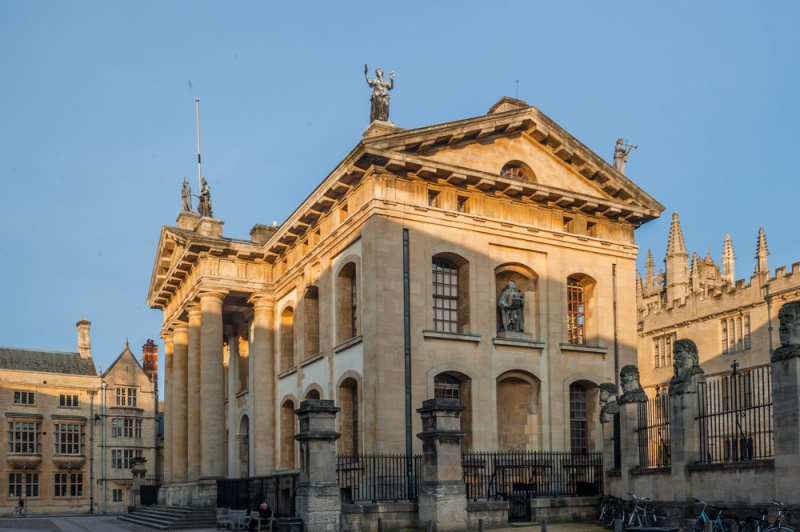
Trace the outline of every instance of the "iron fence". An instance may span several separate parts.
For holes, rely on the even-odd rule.
[[[294,473],[287,473],[261,477],[253,477],[237,479],[221,479],[217,481],[217,507],[252,511],[257,509],[262,502],[266,502],[273,511],[273,515],[283,517],[295,517],[295,503],[297,483],[300,474]]]
[[[409,474],[407,455],[354,454],[337,455],[337,475],[341,493],[342,501],[347,503],[366,501],[376,502],[383,501],[415,501],[419,492],[419,482],[422,464],[422,455],[414,455],[411,460],[411,470]]]
[[[700,447],[703,453],[698,463],[713,463],[736,462],[769,459],[774,458],[773,437],[772,392],[770,366],[764,366],[741,371],[736,370],[737,365],[734,360],[734,371],[730,374],[708,378],[706,383],[698,386]]]
[[[474,452],[462,453],[463,478],[466,485],[468,498],[472,500],[485,499],[508,499],[522,494],[526,498],[563,495],[574,496],[598,495],[602,493],[602,453],[573,454],[568,452],[512,451],[499,452]]]
[[[637,426],[636,430],[639,450],[639,467],[644,469],[667,467],[671,465],[670,444],[670,409],[669,396],[666,389],[661,390],[657,389],[655,396],[642,403],[638,403],[637,420]]]

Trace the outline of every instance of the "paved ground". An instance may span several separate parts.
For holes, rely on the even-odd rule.
[[[129,523],[119,520],[113,515],[73,515],[71,516],[56,516],[21,518],[0,518],[0,531],[5,532],[39,531],[52,532],[153,532],[155,529]],[[591,523],[553,523],[546,525],[546,532],[598,532],[604,530]],[[545,532],[541,524],[520,524],[500,529],[492,529],[496,532]],[[197,531],[213,531],[217,529],[213,528],[191,529]]]

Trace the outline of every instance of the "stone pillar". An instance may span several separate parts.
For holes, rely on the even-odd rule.
[[[254,459],[253,474],[257,476],[270,474],[275,471],[276,442],[275,429],[277,425],[276,407],[275,378],[276,373],[274,343],[274,298],[255,296],[250,300],[254,307],[253,328],[253,336],[249,359],[250,369],[249,373],[252,386],[250,395],[252,407],[252,425],[253,429],[251,439],[254,449]]]
[[[630,402],[624,403],[620,401],[620,411],[618,415],[620,427],[620,440],[619,445],[621,446],[620,465],[620,486],[624,488],[623,493],[630,491],[635,492],[630,473],[631,469],[639,467],[639,454],[638,437],[636,431],[638,427],[638,402]]]
[[[795,356],[773,360],[771,370],[773,406],[773,416],[775,488],[774,498],[784,501],[789,493],[796,493],[798,479],[800,475],[800,360]]]
[[[187,423],[188,385],[188,373],[189,329],[187,324],[179,322],[173,328],[173,361],[172,384],[167,387],[171,389],[172,399],[165,413],[169,416],[171,407],[172,411],[171,432],[168,432],[169,440],[165,445],[171,450],[172,460],[173,482],[184,482],[188,479],[187,472],[187,443],[188,427]]]
[[[670,440],[671,474],[672,491],[674,495],[674,501],[687,501],[693,496],[690,476],[688,472],[687,466],[695,463],[702,458],[702,449],[700,443],[699,424],[697,420],[700,412],[700,407],[698,399],[698,384],[706,381],[702,371],[698,366],[696,373],[680,384],[671,384],[669,389],[670,403]]]
[[[464,434],[460,426],[460,416],[465,407],[460,405],[457,399],[427,399],[419,410],[422,420],[423,431],[416,436],[423,441],[423,466],[418,505],[419,511],[418,518],[421,526],[427,526],[430,521],[435,531],[467,529],[467,508],[466,489],[462,476],[461,453],[461,444]]]
[[[300,446],[300,478],[298,483],[296,501],[298,514],[304,521],[306,530],[318,532],[333,532],[338,530],[339,515],[341,510],[341,500],[336,471],[336,441],[341,435],[335,431],[335,418],[340,409],[330,400],[304,400],[295,412],[299,420],[299,432],[294,436]]]
[[[133,465],[131,469],[133,480],[132,490],[134,497],[134,501],[133,506],[138,509],[141,505],[141,487],[148,469],[144,468],[147,461],[145,457],[133,457]]]
[[[187,477],[189,481],[197,481],[200,476],[200,464],[201,458],[200,443],[201,425],[200,419],[201,413],[200,405],[201,391],[200,369],[201,341],[201,313],[199,305],[192,305],[188,310],[189,325],[188,330],[188,355],[187,378]],[[193,437],[188,437],[189,433]]]
[[[168,483],[173,481],[174,475],[173,468],[172,426],[174,413],[173,406],[173,393],[172,388],[174,381],[174,376],[173,335],[171,331],[166,331],[161,335],[164,341],[165,372],[164,377],[164,461],[163,467],[164,473],[164,481]]]
[[[223,338],[223,328],[222,311],[224,294],[213,292],[201,294],[201,309],[200,374],[201,390],[200,405],[201,429],[200,433],[201,447],[200,477],[206,479],[222,478],[224,474],[224,439],[225,431],[224,408],[224,375],[222,358]]]

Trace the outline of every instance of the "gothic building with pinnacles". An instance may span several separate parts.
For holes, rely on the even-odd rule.
[[[678,214],[673,213],[663,269],[656,272],[652,252],[648,250],[644,276],[637,274],[636,293],[638,316],[638,361],[642,384],[652,396],[658,388],[664,393],[673,374],[673,345],[677,339],[689,338],[697,344],[701,366],[708,377],[730,373],[735,362],[737,372],[769,365],[772,351],[780,345],[769,324],[777,324],[777,312],[785,302],[800,299],[800,263],[792,264],[790,272],[783,266],[771,272],[768,266],[768,248],[764,229],[759,229],[756,241],[754,272],[748,279],[736,279],[734,267],[735,253],[729,234],[725,236],[720,265],[716,264],[709,251],[703,258],[696,253],[688,255]]]
[[[301,468],[296,410],[304,400],[331,400],[337,408],[338,453],[402,453],[408,442],[420,453],[422,422],[416,411],[426,399],[456,399],[463,409],[460,418],[463,450],[567,451],[580,455],[603,449],[597,404],[601,383],[615,383],[621,367],[637,361],[635,228],[659,216],[664,207],[625,176],[622,169],[603,160],[537,109],[519,100],[503,97],[486,115],[409,130],[397,127],[383,116],[371,123],[358,143],[280,226],[255,225],[248,240],[223,236],[223,221],[210,215],[210,194],[197,215],[186,202],[176,225],[161,228],[147,303],[162,312],[165,353],[165,483],[159,496],[170,505],[215,506],[216,479],[254,477]]]

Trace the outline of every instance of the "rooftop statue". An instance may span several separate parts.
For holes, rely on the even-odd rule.
[[[792,301],[783,305],[778,314],[779,324],[779,334],[781,345],[782,346],[775,350],[772,357],[772,361],[784,360],[795,357],[800,357],[800,301]]]
[[[619,137],[616,143],[614,154],[614,168],[624,175],[625,169],[625,164],[627,161],[629,152],[633,149],[639,148],[637,145],[624,144],[623,138]]]
[[[501,326],[503,330],[511,332],[524,332],[523,322],[524,294],[518,289],[515,280],[509,280],[503,291],[498,305],[500,309],[502,322]]]
[[[619,413],[619,405],[617,401],[618,390],[616,384],[605,382],[600,384],[599,400],[600,406],[600,422],[604,423],[612,421],[614,415]]]
[[[696,383],[705,381],[704,373],[702,369],[699,365],[699,358],[697,346],[691,339],[682,339],[675,341],[673,346],[674,370],[674,375],[670,381],[669,386],[669,396],[694,392],[696,389]]]
[[[369,86],[373,88],[371,99],[371,103],[370,122],[377,121],[388,121],[390,96],[388,91],[393,89],[395,72],[390,72],[390,81],[386,82],[383,78],[383,72],[381,68],[376,69],[376,79],[370,80],[368,76],[368,65],[365,64],[364,75]]]
[[[182,198],[182,212],[192,212],[191,190],[188,182],[185,177],[184,180],[181,194]]]
[[[638,402],[646,402],[647,398],[645,393],[640,383],[640,374],[637,366],[633,365],[625,365],[620,372],[620,382],[622,389],[622,395],[619,399],[619,404]]]
[[[198,211],[201,217],[213,217],[211,203],[210,189],[205,178],[202,178],[200,195],[194,195],[199,198]]]

